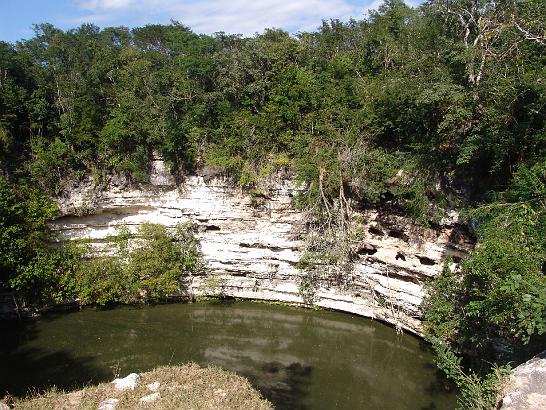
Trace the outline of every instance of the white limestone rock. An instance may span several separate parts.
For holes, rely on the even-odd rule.
[[[510,377],[510,383],[505,396],[502,400],[501,408],[505,410],[525,410],[546,409],[546,350],[527,362],[522,364],[514,369]]]
[[[168,168],[160,156],[156,153],[154,153],[150,166],[150,171],[149,180],[151,185],[158,186],[171,186],[175,184],[175,180],[171,173],[169,172]]]
[[[114,410],[116,407],[120,399],[110,398],[99,403],[99,405],[97,408],[97,410]]]
[[[113,380],[112,382],[117,390],[134,390],[138,384],[140,377],[137,373],[132,373],[130,374],[124,378],[118,378]]]
[[[160,158],[154,156],[150,184],[131,186],[112,177],[99,192],[90,181],[83,183],[61,198],[57,198],[61,216],[50,224],[61,241],[87,239],[95,254],[111,254],[115,249],[105,240],[123,226],[135,233],[144,222],[164,224],[169,230],[184,222],[193,221],[198,227],[197,235],[207,270],[220,278],[218,289],[209,290],[203,289],[203,277],[193,276],[186,285],[189,295],[222,294],[235,297],[302,303],[298,286],[303,272],[295,266],[300,258],[300,241],[303,225],[303,214],[292,207],[292,197],[302,190],[293,180],[279,177],[273,178],[263,203],[256,205],[248,194],[233,186],[228,179],[196,175],[186,176],[183,183],[177,186]],[[361,242],[351,281],[351,291],[331,287],[319,290],[316,304],[383,320],[396,325],[403,323],[403,327],[421,334],[420,305],[424,296],[422,282],[440,273],[446,256],[463,257],[473,243],[457,231],[455,214],[434,230],[415,226],[409,220],[399,216],[381,214],[373,209],[358,213],[359,220],[363,221]],[[386,302],[385,306],[377,305],[378,295]]]
[[[143,404],[148,403],[150,403],[155,401],[161,397],[159,392],[156,392],[149,395],[140,398],[139,402]]]

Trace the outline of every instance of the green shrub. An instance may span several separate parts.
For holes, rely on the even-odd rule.
[[[12,287],[28,298],[40,296],[43,285],[43,299],[64,299],[64,290],[55,288],[55,283],[59,282],[60,286],[66,288],[63,271],[65,263],[62,252],[50,249],[46,245],[45,241],[49,234],[46,222],[56,214],[57,208],[53,202],[36,190],[24,185],[12,186],[0,175],[0,287]]]
[[[26,264],[20,267],[19,274],[10,281],[10,285],[21,293],[27,301],[36,302],[40,304],[48,303],[52,302],[57,303],[73,299],[77,292],[73,279],[76,273],[77,265],[80,256],[78,251],[72,250],[56,250],[40,249],[32,259]]]
[[[130,277],[135,278],[138,289],[148,297],[154,298],[177,293],[181,287],[181,277],[188,272],[184,270],[184,256],[181,248],[181,244],[176,242],[175,236],[168,233],[165,227],[161,225],[143,224],[137,234],[139,243],[136,249],[130,252],[128,262],[124,267]]]
[[[82,260],[74,278],[79,299],[84,304],[104,304],[119,302],[132,302],[143,299],[155,299],[179,293],[182,287],[182,280],[185,275],[197,272],[203,268],[198,243],[193,233],[194,229],[192,224],[180,225],[171,233],[162,225],[145,223],[141,226],[134,236],[125,228],[120,229],[119,234],[110,239],[116,251],[115,255]]]
[[[98,257],[91,259],[82,261],[79,266],[74,278],[75,287],[80,303],[84,305],[91,304],[105,305],[109,303],[118,302],[128,302],[134,299],[134,292],[135,282],[134,278],[126,274],[122,263],[118,257]]]
[[[471,371],[465,372],[461,363],[461,358],[456,355],[447,346],[437,339],[433,343],[433,347],[436,355],[435,358],[436,365],[445,373],[447,377],[455,383],[459,389],[457,408],[463,410],[489,410],[494,408],[499,399],[499,392],[509,375],[510,369],[509,365],[500,367],[493,365],[492,370],[485,375],[481,376]]]
[[[494,353],[491,344],[494,339],[501,339],[515,350],[520,346],[528,343],[531,337],[546,333],[546,277],[543,272],[546,261],[546,207],[543,202],[546,195],[546,186],[544,182],[546,166],[536,167],[521,167],[516,174],[511,187],[490,204],[476,208],[470,214],[477,226],[478,245],[462,263],[460,272],[454,273],[447,269],[428,286],[428,297],[425,303],[426,326],[430,335],[447,340],[456,340],[462,350],[471,351],[476,355],[493,357]],[[520,181],[534,179],[534,183]]]
[[[44,192],[51,194],[58,194],[61,189],[61,183],[68,176],[67,173],[75,168],[74,153],[67,144],[57,137],[51,141],[44,138],[38,138],[32,141],[33,158],[29,165],[30,174]]]
[[[453,272],[448,267],[449,259],[442,274],[427,285],[428,295],[424,304],[425,328],[428,336],[434,343],[439,367],[461,387],[460,401],[463,408],[490,408],[494,400],[499,377],[504,371],[498,365],[521,359],[520,354],[533,354],[529,348],[542,335],[546,334],[546,277],[544,273],[546,258],[546,161],[520,166],[507,190],[494,196],[491,203],[477,207],[469,213],[478,237],[478,244],[462,262],[459,270]],[[462,371],[460,358],[455,355],[454,351],[468,359],[476,373]],[[498,350],[498,344],[504,345],[504,349]]]

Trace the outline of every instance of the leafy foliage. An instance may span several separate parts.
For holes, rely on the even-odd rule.
[[[465,372],[461,363],[461,358],[457,356],[446,346],[439,340],[433,341],[433,347],[436,354],[436,364],[446,375],[450,379],[459,387],[460,391],[458,398],[457,409],[468,410],[487,410],[495,407],[499,399],[499,392],[508,378],[510,369],[509,366],[493,366],[492,370],[484,376],[480,376],[473,371]]]
[[[531,165],[522,164],[514,175],[511,185],[506,191],[496,194],[497,201],[477,207],[470,214],[477,229],[479,244],[462,264],[460,272],[453,272],[447,264],[442,274],[428,285],[428,297],[425,303],[426,327],[429,339],[434,341],[439,367],[462,387],[460,398],[462,408],[490,408],[495,402],[495,390],[498,386],[499,369],[494,364],[488,374],[486,370],[491,367],[486,358],[497,364],[519,359],[519,353],[531,341],[546,333],[546,278],[544,274],[546,263],[546,163],[540,161]],[[460,360],[451,349],[468,355],[479,373],[463,373]],[[504,351],[499,352],[499,343],[504,346]],[[478,377],[485,372],[486,376]]]
[[[0,287],[10,287],[10,281],[16,280],[22,272],[29,274],[28,269],[32,269],[30,263],[35,265],[37,259],[43,258],[47,252],[44,242],[48,235],[46,222],[56,214],[56,205],[38,192],[27,187],[25,194],[16,191],[5,179],[0,176],[0,270],[1,274],[0,281]]]
[[[498,201],[478,207],[470,213],[477,228],[480,243],[462,264],[462,271],[459,275],[446,268],[441,276],[431,285],[427,305],[427,321],[430,333],[445,340],[454,339],[465,349],[469,349],[481,355],[492,350],[491,342],[496,338],[506,339],[512,346],[528,342],[532,336],[544,334],[546,330],[546,278],[543,271],[546,261],[546,163],[540,162],[532,165],[522,165],[515,174],[510,188],[504,192],[497,194]]]
[[[72,280],[75,282],[76,294],[82,303],[104,305],[110,303],[154,299],[179,294],[183,287],[183,277],[203,269],[198,244],[193,234],[193,226],[189,224],[178,226],[174,232],[168,232],[164,226],[153,224],[142,224],[134,238],[125,230],[121,230],[119,234],[113,241],[117,243],[118,251],[115,255],[82,260]]]

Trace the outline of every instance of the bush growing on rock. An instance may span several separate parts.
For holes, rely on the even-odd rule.
[[[154,299],[179,294],[182,289],[182,280],[185,275],[199,271],[202,263],[198,243],[193,234],[194,227],[191,223],[178,226],[172,233],[162,225],[146,223],[141,225],[135,235],[129,235],[126,230],[121,230],[119,235],[110,241],[117,245],[116,254],[112,256],[106,256],[84,260],[79,265],[74,277],[77,296],[83,304],[104,304],[116,302],[134,302],[140,300]]]
[[[135,235],[131,235],[125,228],[120,229],[119,234],[109,239],[115,254],[108,256],[99,256],[84,244],[70,244],[58,249],[43,248],[36,250],[35,256],[26,264],[19,267],[17,275],[10,282],[13,287],[21,292],[26,301],[40,305],[55,303],[77,299],[83,305],[90,304],[131,303],[180,294],[183,289],[183,276],[202,270],[202,260],[198,242],[194,235],[194,227],[191,223],[180,225],[171,231],[160,225],[147,223],[140,226]]]

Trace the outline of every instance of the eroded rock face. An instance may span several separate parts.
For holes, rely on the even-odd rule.
[[[126,226],[134,233],[143,222],[158,223],[173,228],[178,224],[191,220],[198,225],[198,236],[208,271],[218,275],[217,290],[207,289],[205,277],[196,276],[188,279],[188,293],[200,295],[220,292],[225,295],[237,297],[303,303],[298,286],[304,272],[295,267],[300,258],[301,236],[303,229],[302,214],[291,206],[292,198],[300,190],[292,180],[279,177],[271,182],[270,187],[258,201],[235,187],[227,179],[202,175],[189,176],[178,186],[159,159],[155,158],[149,184],[131,188],[125,181],[113,178],[103,187],[95,189],[90,181],[73,189],[67,197],[58,198],[61,216],[50,224],[61,241],[86,238],[97,252],[110,252],[108,236],[117,234],[117,227]],[[419,228],[402,217],[383,215],[376,211],[368,211],[359,215],[362,225],[362,238],[349,288],[324,285],[318,290],[315,300],[316,305],[380,319],[416,333],[421,333],[420,305],[424,296],[422,286],[424,280],[441,272],[445,258],[451,255],[456,259],[462,257],[473,244],[459,230],[455,218],[445,219],[435,230]]]
[[[510,377],[510,383],[507,389],[508,392],[503,399],[501,404],[501,408],[507,410],[523,410],[546,409],[546,350],[527,362],[515,368]]]

